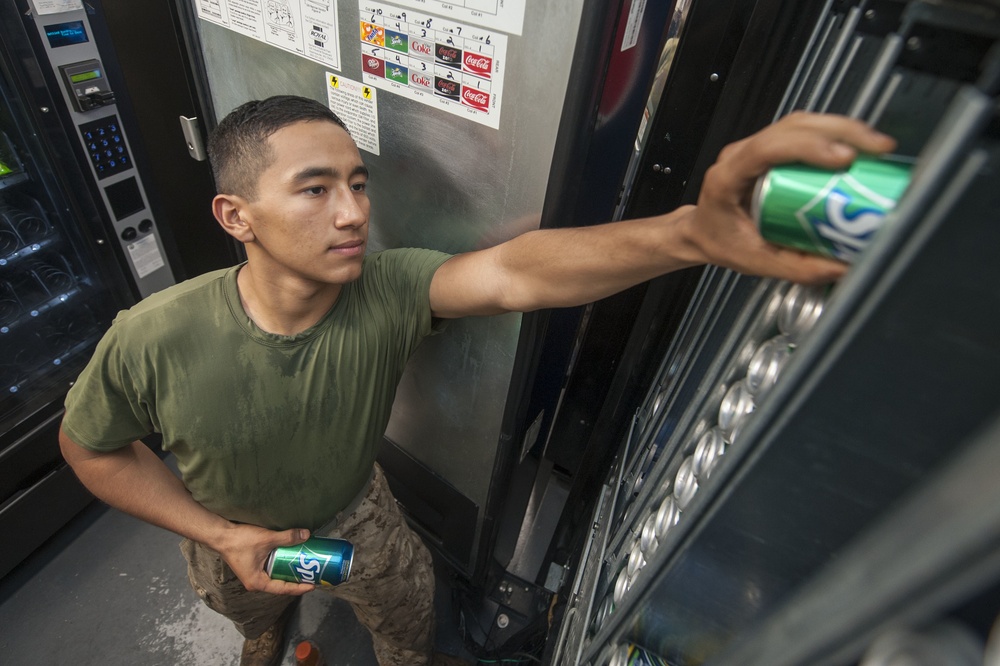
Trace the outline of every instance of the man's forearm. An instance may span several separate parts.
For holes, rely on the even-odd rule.
[[[184,485],[154,452],[139,441],[115,452],[99,453],[87,451],[60,432],[60,446],[65,457],[84,486],[97,497],[111,506],[140,519],[215,548],[232,523],[206,509],[194,500]]]
[[[669,272],[703,263],[695,248],[687,240],[687,226],[694,211],[694,207],[685,207],[667,215],[581,228],[542,230],[527,233],[498,247],[500,261],[506,274],[512,276],[506,296],[511,300],[507,309],[521,311],[549,307],[573,306],[595,301]]]
[[[187,489],[157,455],[139,441],[117,451],[104,453],[92,452],[81,447],[60,430],[59,441],[64,457],[82,482],[94,495],[111,506],[140,519],[206,545],[220,553],[248,590],[280,594],[300,595],[312,590],[314,586],[269,579],[263,570],[267,555],[276,547],[297,544],[308,538],[309,532],[303,529],[275,531],[251,525],[233,523],[205,508],[193,499]]]
[[[544,308],[576,306],[592,302],[668,272],[702,263],[697,250],[687,239],[694,207],[685,207],[663,216],[587,227],[531,231],[494,247],[453,257],[437,271],[430,287],[433,316],[445,318],[516,311],[525,312]]]

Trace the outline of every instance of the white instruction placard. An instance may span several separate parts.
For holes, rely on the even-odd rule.
[[[127,245],[129,256],[135,268],[138,277],[143,278],[165,265],[164,260],[157,241],[154,235],[151,234]]]
[[[44,15],[68,12],[84,8],[82,0],[33,0],[35,13],[39,15]]]
[[[327,71],[326,78],[329,108],[345,123],[358,148],[376,155],[380,155],[380,147],[378,123],[377,90],[369,85],[348,79]]]
[[[199,18],[222,26],[241,34],[301,56],[334,69],[341,69],[337,20],[337,0],[195,0]]]
[[[492,33],[484,28],[472,26],[383,3],[360,0],[360,42],[363,83],[496,129],[499,127],[507,42],[506,35]]]
[[[395,0],[399,5],[484,27],[497,31],[518,35],[522,34],[526,0]]]

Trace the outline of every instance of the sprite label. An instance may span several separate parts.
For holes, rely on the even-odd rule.
[[[859,157],[848,170],[836,172],[798,164],[774,168],[759,180],[753,196],[752,209],[762,235],[771,242],[851,262],[868,244],[909,184],[911,167],[907,164],[872,157]]]
[[[313,537],[303,543],[293,546],[276,548],[270,555],[265,567],[267,574],[273,579],[296,583],[333,586],[348,580],[353,559],[353,545],[348,541],[342,539]]]

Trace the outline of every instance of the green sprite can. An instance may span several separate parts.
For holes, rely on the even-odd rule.
[[[751,210],[763,236],[771,242],[851,262],[865,248],[881,225],[887,213],[893,209],[910,182],[911,166],[906,163],[883,158],[861,156],[845,171],[832,171],[800,164],[787,165],[774,168],[758,180],[751,203]]]
[[[316,585],[335,586],[348,580],[353,560],[354,548],[351,542],[342,539],[318,537],[312,537],[303,543],[294,546],[280,547],[271,552],[265,566],[266,573],[273,579],[296,583],[306,583]]]

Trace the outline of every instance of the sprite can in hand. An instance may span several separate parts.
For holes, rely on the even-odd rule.
[[[910,182],[911,168],[909,164],[882,158],[861,156],[845,171],[831,171],[800,164],[788,165],[774,168],[758,180],[751,203],[751,210],[763,236],[770,242],[850,262],[866,247],[889,211],[893,209]]]
[[[265,566],[265,570],[270,578],[295,583],[306,583],[316,585],[333,586],[348,580],[353,560],[354,548],[351,542],[342,539],[318,537],[312,537],[303,543],[294,546],[280,547],[272,551]]]

